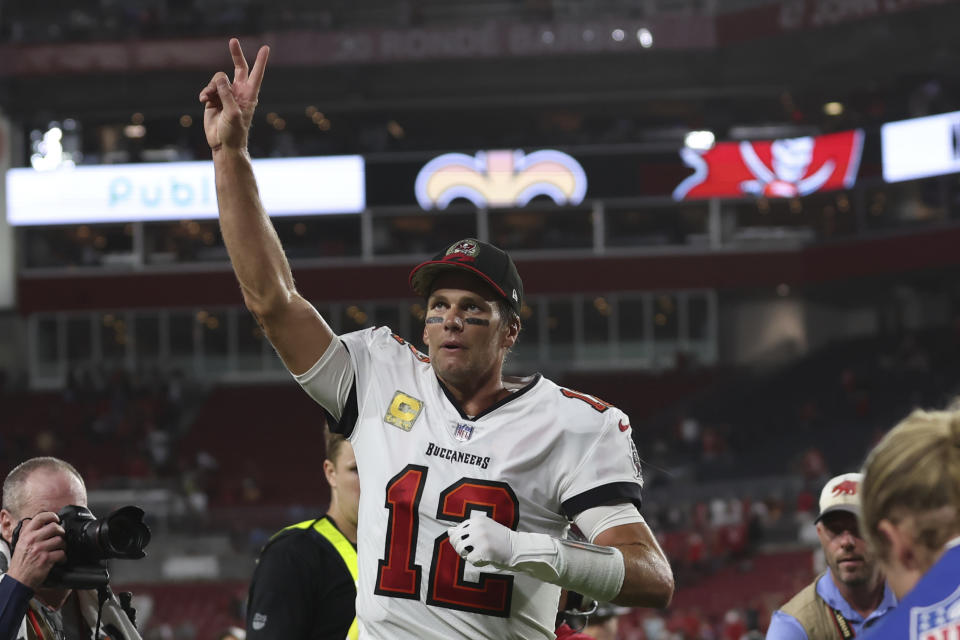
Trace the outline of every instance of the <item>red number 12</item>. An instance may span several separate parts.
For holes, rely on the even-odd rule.
[[[428,467],[410,464],[387,483],[385,506],[390,512],[383,559],[379,563],[375,594],[392,597],[419,599],[422,568],[414,562],[419,531],[419,508]],[[445,532],[435,539],[429,574],[427,604],[441,607],[502,617],[509,617],[512,597],[513,577],[482,572],[477,583],[464,580],[465,561],[456,554]],[[516,531],[519,520],[519,501],[510,486],[501,482],[464,478],[447,487],[439,496],[437,519],[457,523],[466,520],[472,510],[480,510],[499,523]]]

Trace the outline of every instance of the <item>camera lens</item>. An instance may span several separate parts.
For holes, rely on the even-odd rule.
[[[136,559],[144,557],[144,549],[151,539],[150,532],[142,520],[144,512],[137,507],[127,506],[115,511],[101,523],[99,533],[100,542],[106,557],[113,557],[131,559]]]
[[[145,525],[141,522],[131,521],[124,517],[115,517],[103,523],[100,537],[106,542],[104,546],[114,554],[125,556],[140,553],[149,541],[150,535]]]

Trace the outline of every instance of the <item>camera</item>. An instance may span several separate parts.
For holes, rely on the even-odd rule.
[[[110,580],[105,561],[112,558],[127,559],[139,559],[145,556],[144,550],[151,538],[150,530],[143,521],[144,511],[137,506],[124,506],[114,511],[103,520],[99,522],[88,508],[69,504],[59,511],[60,524],[65,531],[66,562],[53,566],[44,583],[43,587],[90,589],[106,586]],[[19,537],[22,521],[12,535],[14,547]]]

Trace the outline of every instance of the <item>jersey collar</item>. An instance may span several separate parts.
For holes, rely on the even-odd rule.
[[[436,377],[437,382],[450,403],[464,420],[475,421],[523,395],[536,386],[542,377],[538,372],[531,377],[529,382],[524,386],[506,396],[475,416],[471,417],[466,414],[461,406],[453,395],[440,378]]]
[[[885,580],[883,598],[875,610],[864,619],[857,611],[853,609],[840,593],[832,578],[831,571],[829,567],[822,577],[818,580],[816,590],[823,600],[833,608],[840,611],[844,617],[853,622],[860,624],[882,616],[897,605],[896,597]]]

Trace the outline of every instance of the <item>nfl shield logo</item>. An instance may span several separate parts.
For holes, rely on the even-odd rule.
[[[948,638],[957,638],[960,633],[960,587],[950,595],[937,603],[924,607],[913,607],[910,611],[910,640],[940,640]]]
[[[457,440],[463,442],[470,440],[472,436],[474,429],[472,425],[461,423],[457,423],[454,434]]]

